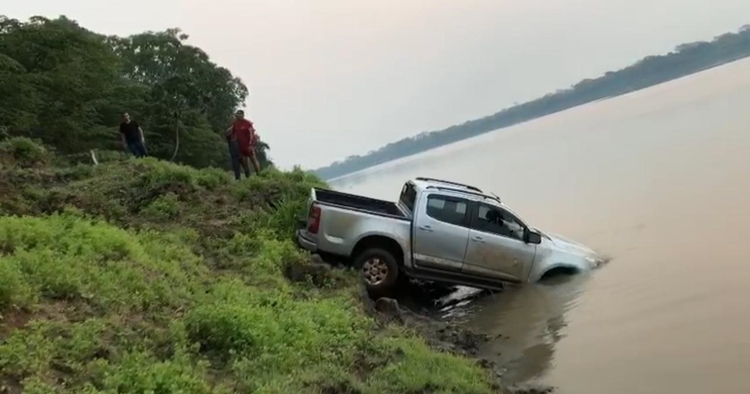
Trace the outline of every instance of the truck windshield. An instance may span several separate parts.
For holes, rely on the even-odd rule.
[[[413,184],[410,182],[406,182],[403,187],[400,196],[399,200],[412,214],[414,211],[414,206],[416,198],[416,191]]]

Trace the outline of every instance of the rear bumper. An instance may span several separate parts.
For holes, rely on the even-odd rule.
[[[313,253],[317,252],[317,246],[315,242],[306,238],[305,235],[306,231],[302,229],[298,229],[296,232],[296,239],[298,246]]]

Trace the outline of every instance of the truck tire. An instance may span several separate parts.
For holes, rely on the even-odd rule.
[[[399,268],[396,260],[391,253],[383,249],[377,248],[372,248],[364,251],[355,258],[353,266],[359,272],[369,293],[380,296],[385,295],[396,287],[399,276]]]

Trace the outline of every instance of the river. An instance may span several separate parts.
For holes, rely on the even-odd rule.
[[[466,182],[496,193],[533,226],[577,240],[611,258],[608,264],[594,272],[499,292],[470,304],[460,323],[496,338],[482,349],[482,355],[508,367],[506,379],[512,382],[532,381],[555,386],[560,394],[599,393],[750,393],[750,286],[750,88],[750,61],[740,61],[626,95],[593,103],[386,164],[334,181],[338,189],[394,200],[404,180],[421,175]]]

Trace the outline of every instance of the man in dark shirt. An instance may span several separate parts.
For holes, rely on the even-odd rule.
[[[123,121],[120,125],[120,130],[123,146],[137,157],[142,157],[146,156],[145,140],[144,138],[143,131],[137,122],[132,121],[128,113],[123,113]]]

